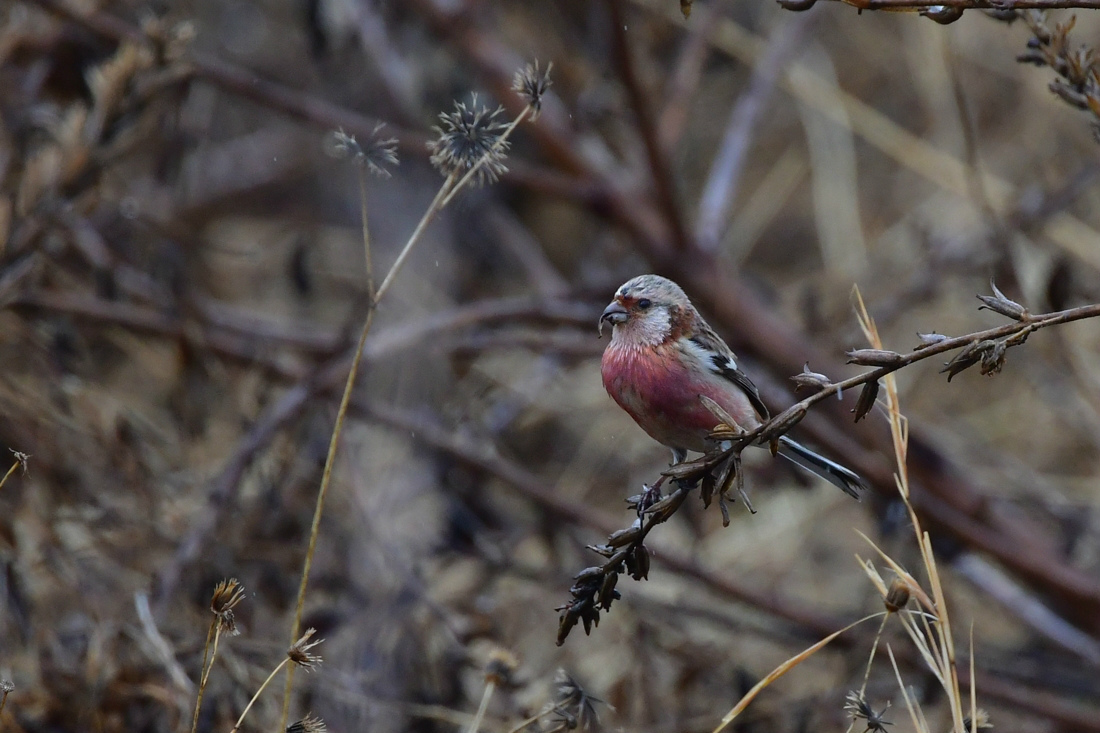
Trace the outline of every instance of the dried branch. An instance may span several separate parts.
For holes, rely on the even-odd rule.
[[[605,544],[589,548],[608,559],[603,564],[581,570],[570,590],[573,599],[558,609],[561,613],[557,642],[560,646],[576,623],[582,623],[587,634],[598,624],[600,611],[609,611],[613,601],[620,597],[616,587],[618,575],[625,573],[638,580],[648,577],[649,554],[643,542],[652,529],[672,516],[685,501],[689,492],[698,487],[705,506],[709,506],[712,496],[718,497],[725,525],[729,522],[725,501],[732,498],[726,493],[735,485],[751,511],[746,494],[741,489],[740,451],[751,445],[773,443],[799,423],[813,405],[847,390],[864,387],[854,413],[857,422],[874,407],[880,379],[907,366],[950,351],[960,350],[942,369],[950,379],[961,371],[980,364],[982,374],[997,374],[1003,366],[1008,348],[1024,343],[1028,335],[1044,327],[1100,316],[1100,303],[1032,317],[1021,305],[1008,299],[993,285],[994,296],[979,295],[982,306],[1015,319],[1014,323],[953,338],[927,337],[912,352],[903,354],[878,348],[849,351],[849,362],[876,368],[839,382],[827,383],[827,377],[805,370],[792,378],[800,384],[820,389],[753,430],[744,431],[716,405],[708,405],[722,422],[712,435],[716,447],[698,459],[671,467],[643,494],[628,500],[637,511],[637,518],[631,526],[611,534]],[[658,491],[667,477],[676,483],[677,489],[665,498]]]

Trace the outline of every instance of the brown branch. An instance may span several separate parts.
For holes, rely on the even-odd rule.
[[[1090,9],[1100,9],[1100,0],[946,0],[942,2],[938,0],[826,0],[832,2],[838,2],[852,6],[862,10],[884,10],[909,8],[914,9],[936,7],[967,9],[983,9],[1004,11],[1009,10],[1038,9],[1042,10],[1075,8]]]
[[[677,200],[672,172],[658,134],[636,67],[626,35],[626,21],[622,6],[623,0],[608,0],[611,22],[615,62],[634,112],[649,164],[651,175],[657,198],[671,231],[673,240],[679,249],[688,249],[692,244]]]

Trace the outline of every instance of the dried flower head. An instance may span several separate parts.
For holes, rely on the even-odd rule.
[[[497,647],[491,653],[485,669],[485,680],[499,686],[510,684],[513,675],[518,665],[518,660],[510,651],[501,647]]]
[[[395,166],[399,164],[396,152],[397,139],[393,138],[381,139],[380,133],[385,124],[379,123],[372,132],[366,147],[362,146],[355,137],[341,130],[332,133],[330,151],[333,156],[342,159],[353,159],[358,165],[365,165],[370,172],[382,178],[388,178],[392,175],[386,166]]]
[[[540,71],[537,59],[533,64],[529,64],[515,74],[512,89],[524,98],[531,110],[530,119],[535,121],[540,113],[544,95],[552,84],[550,73],[553,66],[552,62],[547,64],[545,70]]]
[[[600,730],[600,721],[594,705],[604,701],[589,694],[563,669],[559,669],[555,678],[554,711],[557,717],[555,725],[551,726],[550,731],[572,730],[595,731]]]
[[[28,461],[31,456],[29,454],[12,449],[11,451],[21,467],[22,474],[25,475],[27,471]]]
[[[316,633],[316,629],[310,627],[287,651],[287,655],[291,662],[309,671],[321,663],[323,659],[318,655],[312,654],[309,650],[323,642],[323,639],[315,641],[309,641],[312,636]]]
[[[15,685],[12,681],[5,679],[0,679],[0,693],[6,695],[15,690]]]
[[[974,728],[979,729],[990,728],[994,727],[986,710],[980,708],[976,710],[973,722],[969,715],[964,718],[964,729],[968,731]]]
[[[864,733],[886,733],[885,726],[893,724],[883,718],[890,706],[890,701],[880,712],[875,712],[861,694],[851,690],[847,695],[844,709],[849,712],[854,720],[863,719],[866,723]]]
[[[244,588],[235,577],[221,581],[216,587],[211,599],[210,610],[217,618],[220,633],[234,636],[239,634],[239,630],[236,625],[233,608],[244,599]]]
[[[326,733],[327,727],[322,719],[313,716],[308,713],[306,717],[291,724],[286,727],[286,733]]]
[[[507,125],[497,118],[504,109],[499,106],[493,110],[479,104],[475,94],[470,105],[456,102],[454,112],[440,114],[441,126],[433,127],[439,136],[427,145],[432,152],[430,161],[445,176],[460,176],[472,169],[477,169],[476,180],[479,185],[489,182],[495,182],[507,169],[503,162],[510,143],[501,136]]]

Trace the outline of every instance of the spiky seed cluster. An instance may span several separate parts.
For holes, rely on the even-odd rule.
[[[391,174],[387,166],[397,166],[399,162],[396,152],[397,138],[383,138],[379,135],[385,124],[379,123],[372,132],[366,146],[362,146],[354,136],[347,133],[341,129],[332,134],[332,152],[336,157],[353,159],[358,165],[365,165],[370,172],[382,178],[389,178]]]
[[[565,730],[596,731],[600,730],[600,721],[595,705],[604,701],[589,694],[564,669],[559,669],[555,679],[554,711],[557,718],[547,733],[554,733]]]
[[[439,136],[427,144],[431,152],[431,163],[445,176],[460,176],[479,165],[475,178],[479,185],[496,181],[507,169],[503,162],[510,143],[501,136],[507,124],[497,119],[504,109],[500,107],[492,110],[479,104],[475,94],[469,104],[456,102],[454,112],[440,114],[441,125],[433,128]]]
[[[863,720],[867,724],[864,733],[886,733],[885,726],[893,724],[883,718],[890,706],[889,700],[881,711],[875,712],[861,694],[855,691],[850,691],[847,696],[844,709],[849,712],[854,720]]]
[[[234,636],[240,633],[236,625],[233,608],[244,599],[244,588],[235,577],[221,581],[216,587],[211,599],[210,610],[216,616],[220,633]]]
[[[309,650],[323,642],[323,640],[309,641],[312,636],[316,633],[316,629],[310,627],[287,651],[287,655],[291,662],[299,666],[308,671],[314,668],[322,662],[322,658],[318,655],[312,654]]]
[[[0,679],[0,693],[8,694],[16,689],[15,685],[12,681],[5,679]]]
[[[1046,13],[1031,9],[1023,16],[1033,36],[1028,43],[1028,51],[1016,58],[1019,62],[1051,67],[1061,77],[1050,84],[1050,90],[1067,103],[1079,109],[1090,111],[1094,118],[1093,125],[1095,135],[1100,141],[1100,61],[1093,48],[1083,47],[1071,51],[1069,34],[1075,23],[1075,16],[1063,23],[1057,23],[1052,30],[1048,24]]]
[[[537,59],[534,63],[526,65],[523,69],[516,72],[513,82],[512,89],[524,98],[531,110],[530,119],[535,121],[540,113],[544,95],[552,84],[550,73],[553,66],[552,62],[548,63],[544,71],[540,71]]]
[[[313,716],[308,713],[306,717],[291,724],[286,727],[286,733],[326,733],[327,727],[322,719]]]

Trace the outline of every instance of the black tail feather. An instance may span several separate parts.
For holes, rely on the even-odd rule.
[[[860,500],[861,496],[860,492],[866,489],[866,485],[858,475],[841,465],[826,458],[785,436],[781,436],[779,440],[780,446],[778,454],[838,487],[854,498]]]

